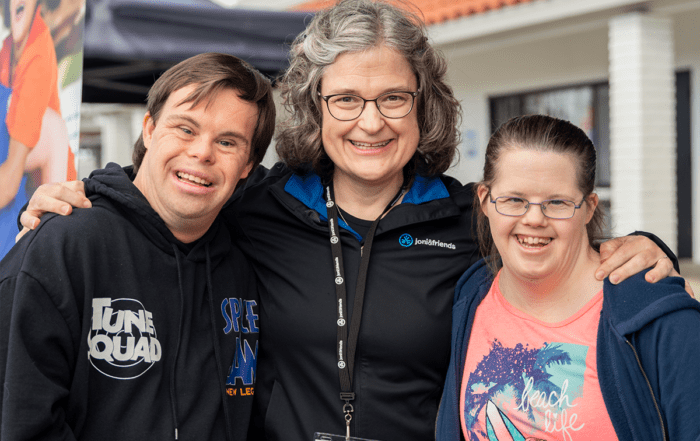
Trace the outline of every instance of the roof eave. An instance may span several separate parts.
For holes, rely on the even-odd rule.
[[[516,31],[520,29],[558,21],[582,15],[602,12],[611,10],[632,9],[642,6],[649,2],[637,0],[545,0],[512,5],[508,7],[471,15],[429,26],[430,41],[437,46],[441,46],[486,37],[505,32]]]

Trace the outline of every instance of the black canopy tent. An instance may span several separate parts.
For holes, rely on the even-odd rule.
[[[219,52],[231,54],[247,61],[268,76],[273,77],[286,68],[289,43],[304,29],[310,13],[244,10],[225,8],[206,0],[87,0],[84,39],[83,102],[144,103],[147,91],[161,73],[181,60],[202,52]]]

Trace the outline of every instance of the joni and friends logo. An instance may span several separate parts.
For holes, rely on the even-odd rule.
[[[410,234],[404,233],[399,238],[399,242],[402,247],[409,247],[413,245],[421,245],[437,247],[446,248],[454,250],[457,249],[455,245],[451,243],[445,243],[439,240],[431,239],[414,239]]]
[[[92,303],[93,314],[91,329],[88,335],[88,357],[92,365],[101,373],[112,378],[124,380],[136,378],[142,375],[156,363],[161,360],[162,351],[153,322],[153,316],[151,312],[146,310],[142,303],[134,299],[93,298]]]
[[[414,242],[413,237],[409,234],[405,233],[400,236],[399,241],[400,245],[404,247],[409,247],[414,244],[412,243]]]

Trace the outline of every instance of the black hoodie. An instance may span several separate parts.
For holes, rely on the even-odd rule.
[[[223,224],[216,221],[202,238],[188,245],[178,241],[121,168],[113,164],[93,173],[86,183],[86,191],[92,195],[93,209],[76,211],[69,217],[46,215],[37,229],[24,237],[0,264],[0,398],[0,440],[36,439],[124,440],[128,439],[245,440],[253,397],[259,327],[257,289],[254,275]]]

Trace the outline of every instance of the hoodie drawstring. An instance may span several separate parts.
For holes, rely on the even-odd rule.
[[[176,368],[180,349],[184,310],[184,294],[183,290],[181,266],[180,262],[179,251],[176,245],[172,244],[173,249],[175,256],[178,274],[178,283],[180,294],[180,314],[178,328],[178,337],[174,362],[172,368],[170,386],[170,392],[173,418],[174,422],[174,439],[179,440],[178,428],[177,407],[177,400],[175,380],[176,380]]]
[[[225,377],[221,370],[222,365],[218,348],[219,348],[216,325],[213,290],[213,284],[211,278],[212,271],[211,268],[211,261],[209,247],[209,243],[206,243],[206,261],[207,283],[207,289],[209,300],[209,306],[211,317],[211,323],[212,335],[214,346],[214,352],[218,376],[218,378],[223,381]],[[224,389],[224,387],[220,388],[221,395],[227,434],[227,439],[230,439],[231,433],[230,423],[228,416],[228,407]]]

